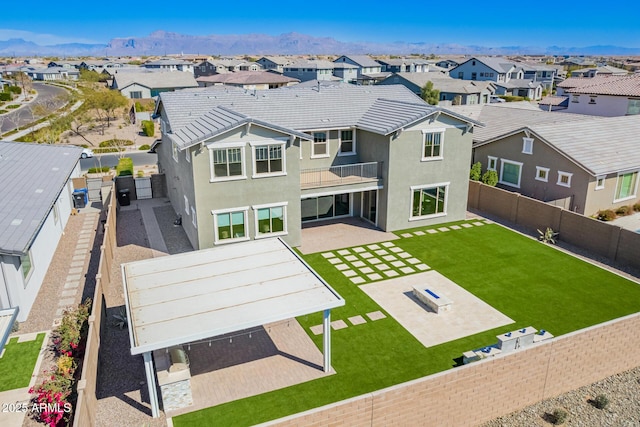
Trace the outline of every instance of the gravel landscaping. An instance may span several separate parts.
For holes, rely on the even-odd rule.
[[[559,407],[568,412],[568,418],[564,426],[583,426],[587,427],[600,426],[613,426],[628,427],[640,425],[640,366],[631,370],[607,378],[595,383],[561,395],[557,397],[539,402],[524,409],[496,419],[484,424],[483,427],[532,426],[546,426],[553,425],[552,413]],[[608,397],[609,405],[603,409],[596,408],[593,401],[599,394]]]

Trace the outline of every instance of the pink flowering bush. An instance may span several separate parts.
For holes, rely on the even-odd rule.
[[[91,307],[91,300],[87,299],[85,303],[81,304],[75,309],[65,311],[60,325],[53,331],[53,343],[57,354],[69,356],[76,352],[80,344],[82,333],[87,321]]]
[[[71,413],[71,405],[68,400],[72,391],[73,381],[73,372],[69,377],[67,374],[63,375],[56,369],[52,371],[44,371],[45,377],[42,383],[29,389],[29,394],[35,394],[32,404],[33,411],[37,416],[38,419],[50,427],[64,426],[69,424]]]

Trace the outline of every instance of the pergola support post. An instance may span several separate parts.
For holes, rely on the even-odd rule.
[[[159,403],[156,384],[155,371],[152,357],[151,352],[144,352],[143,355],[149,395],[149,398],[151,406],[152,418],[159,418]]]
[[[331,368],[331,332],[330,324],[331,314],[331,310],[328,309],[323,311],[323,348],[324,364],[323,368],[324,372],[330,372]]]

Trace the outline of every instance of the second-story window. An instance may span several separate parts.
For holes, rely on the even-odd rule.
[[[340,154],[342,155],[355,154],[356,152],[354,134],[353,130],[341,130],[340,133]]]
[[[245,174],[245,170],[243,162],[244,152],[244,146],[234,146],[232,147],[227,147],[211,148],[211,161],[212,165],[211,176],[211,180],[223,180],[244,178]]]
[[[327,136],[327,132],[313,132],[314,140],[312,146],[312,157],[327,157],[329,156]]]
[[[428,130],[430,131],[423,130],[423,147],[422,160],[433,160],[442,159],[442,154],[444,135],[444,130],[434,130],[436,131]]]
[[[254,154],[254,177],[261,175],[281,175],[285,173],[285,141],[270,144],[260,143],[252,143]]]

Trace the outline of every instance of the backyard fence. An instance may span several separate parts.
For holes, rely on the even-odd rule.
[[[640,268],[640,234],[626,229],[579,214],[512,192],[493,187],[474,181],[470,181],[469,188],[468,207],[508,221],[523,227],[533,233],[538,229],[543,231],[548,227],[559,233],[560,240],[608,259],[609,261],[636,268]]]
[[[99,360],[100,338],[101,329],[106,325],[106,306],[103,292],[103,288],[111,282],[111,268],[114,257],[114,249],[116,245],[116,200],[113,184],[105,202],[106,219],[103,225],[98,223],[98,227],[103,227],[104,234],[100,254],[91,314],[88,320],[89,326],[85,352],[82,367],[81,377],[77,386],[78,394],[73,423],[74,427],[95,425],[97,404],[96,391]]]
[[[535,403],[592,383],[640,365],[640,334],[636,333],[640,325],[640,313],[638,313],[538,343],[531,347],[485,359],[429,376],[263,424],[263,426],[309,426],[318,427],[330,425],[367,426],[387,426],[432,425],[443,426],[478,425]]]

